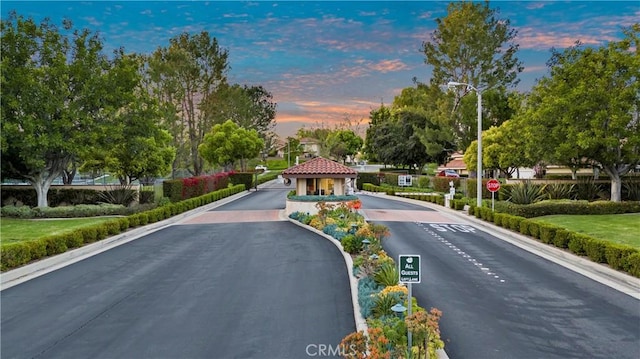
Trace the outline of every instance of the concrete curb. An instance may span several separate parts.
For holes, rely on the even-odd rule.
[[[640,299],[640,279],[613,269],[605,265],[593,262],[583,257],[578,256],[562,249],[542,243],[532,238],[482,220],[468,214],[428,202],[395,196],[362,191],[361,194],[380,197],[420,205],[437,211],[457,220],[462,220],[474,224],[477,228],[498,238],[521,248],[529,252],[612,288],[628,295],[636,299]]]
[[[334,238],[315,228],[304,224],[296,220],[294,220],[285,215],[284,216],[284,210],[280,213],[290,222],[298,226],[315,233],[323,237],[331,242],[339,249],[342,254],[346,264],[349,276],[351,293],[354,313],[354,318],[356,326],[356,331],[362,331],[367,332],[368,327],[364,318],[362,317],[358,300],[358,281],[353,272],[353,261],[350,255],[346,252],[344,250],[340,242]]]
[[[133,229],[117,235],[50,257],[38,261],[0,274],[0,291],[7,289],[19,284],[98,254],[137,239],[146,235],[180,222],[194,215],[207,211],[248,195],[250,192],[244,191],[197,208],[158,222]]]

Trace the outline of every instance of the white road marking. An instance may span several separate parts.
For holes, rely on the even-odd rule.
[[[449,224],[438,224],[432,223],[427,225],[430,227],[426,227],[426,223],[414,222],[419,226],[423,228],[425,232],[426,232],[464,258],[475,266],[488,275],[492,276],[496,279],[500,278],[500,276],[493,272],[488,267],[484,267],[482,264],[452,243],[445,239],[436,232],[457,232],[470,233],[475,232],[475,228],[469,225]],[[504,283],[507,281],[501,278],[499,283]]]

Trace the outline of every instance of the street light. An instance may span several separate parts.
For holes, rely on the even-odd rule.
[[[448,82],[447,86],[450,88],[460,86],[465,86],[470,89],[476,92],[478,100],[477,105],[477,120],[478,124],[477,128],[477,201],[476,205],[481,208],[482,204],[482,96],[481,91],[471,85],[466,83],[456,82]]]

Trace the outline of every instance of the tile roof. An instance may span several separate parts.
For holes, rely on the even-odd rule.
[[[321,157],[317,157],[311,160],[289,168],[282,172],[282,176],[285,178],[355,178],[358,172],[351,168],[334,161]]]
[[[452,160],[443,166],[438,167],[438,170],[447,169],[466,169],[466,164],[465,164],[463,159],[457,158]]]

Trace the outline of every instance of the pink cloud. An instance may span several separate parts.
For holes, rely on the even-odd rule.
[[[382,72],[384,73],[389,72],[400,71],[408,69],[408,66],[399,59],[395,59],[393,60],[384,60],[377,63],[371,65],[370,68],[376,71]]]

